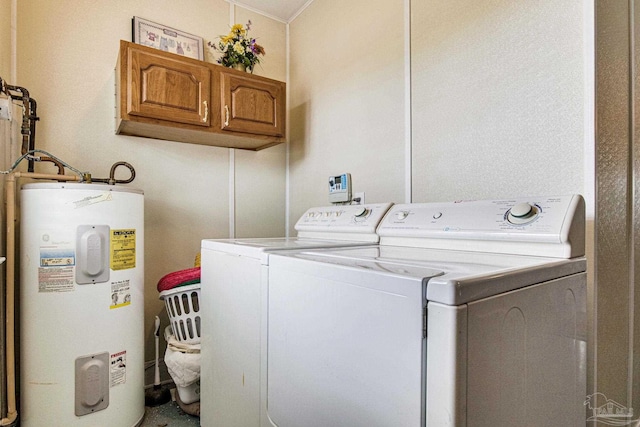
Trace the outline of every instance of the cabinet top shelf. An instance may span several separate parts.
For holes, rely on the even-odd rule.
[[[199,65],[205,64],[211,67],[218,68],[227,72],[242,75],[249,76],[253,79],[275,82],[281,82],[277,80],[255,74],[248,72],[222,66],[216,63],[212,63],[181,55],[144,45],[124,40],[120,40],[120,52],[128,48],[132,48],[140,51],[158,55],[167,58],[171,58],[177,61],[186,63],[201,64]]]

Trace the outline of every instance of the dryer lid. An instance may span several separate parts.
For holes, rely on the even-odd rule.
[[[585,272],[586,268],[586,261],[583,257],[571,259],[488,253],[468,251],[457,251],[421,248],[379,246],[314,249],[281,254],[278,258],[294,260],[286,265],[295,264],[295,260],[304,260],[320,264],[312,269],[333,276],[341,273],[326,271],[336,266],[407,277],[426,283],[426,299],[448,305],[459,305],[562,277]],[[299,262],[295,268],[305,269],[310,267]]]

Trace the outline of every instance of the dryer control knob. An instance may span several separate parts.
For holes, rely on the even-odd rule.
[[[508,211],[507,218],[508,221],[513,224],[524,224],[529,222],[533,220],[536,216],[538,212],[535,206],[525,202],[526,203],[520,203],[515,205]]]
[[[400,211],[396,213],[396,217],[398,220],[402,220],[406,219],[409,214],[409,212],[407,211]]]
[[[524,202],[526,203],[520,203],[515,205],[511,208],[510,213],[512,216],[517,217],[519,218],[529,216],[533,209],[533,207],[531,204]]]

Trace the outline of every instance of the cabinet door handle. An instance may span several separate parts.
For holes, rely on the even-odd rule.
[[[225,126],[228,126],[229,124],[229,110],[228,105],[225,105],[225,123],[224,121]]]
[[[203,102],[205,108],[204,117],[202,121],[205,123],[207,122],[208,118],[208,112],[209,114],[208,108],[208,104],[206,100]]]

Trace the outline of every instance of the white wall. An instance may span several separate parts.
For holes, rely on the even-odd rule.
[[[17,51],[17,84],[26,87],[38,102],[37,146],[54,154],[82,170],[88,170],[98,177],[107,176],[112,163],[123,159],[136,167],[137,177],[132,186],[145,190],[145,275],[146,361],[153,358],[153,317],[159,313],[166,322],[166,315],[156,289],[157,282],[165,274],[192,266],[202,238],[225,238],[229,236],[231,224],[235,223],[236,233],[270,236],[283,234],[284,146],[270,148],[259,153],[150,139],[114,135],[114,72],[120,39],[131,40],[131,18],[135,15],[201,36],[207,41],[228,32],[231,6],[223,0],[194,0],[186,3],[164,0],[116,0],[107,2],[31,0],[18,2]],[[268,56],[256,73],[283,80],[285,76],[283,60],[285,49],[284,24],[251,15],[254,25],[251,33],[264,41]],[[252,211],[263,210],[259,224],[253,223]],[[243,24],[251,14],[235,11]],[[5,19],[3,6],[0,18]]]
[[[328,176],[351,172],[354,192],[365,191],[366,202],[403,201],[404,189],[405,100],[404,95],[404,17],[402,0],[378,1],[374,8],[367,0],[316,0],[290,24],[290,125],[290,214],[291,225],[308,207],[328,204]]]
[[[520,195],[584,193],[584,146],[585,84],[583,45],[586,34],[583,24],[585,3],[573,0],[502,0],[487,2],[471,2],[464,0],[426,0],[412,2],[412,104],[413,200],[417,202],[461,199],[506,197]]]
[[[11,4],[12,0],[0,0],[0,77],[11,82],[11,13],[12,9]]]
[[[594,191],[584,183],[593,181],[585,170],[585,146],[592,137],[588,116],[593,89],[585,72],[585,44],[594,30],[585,24],[592,2],[504,0],[488,2],[428,0],[411,2],[411,80],[405,79],[403,44],[405,40],[404,1],[378,1],[373,9],[368,2],[341,2],[334,0],[315,0],[290,25],[290,117],[290,224],[309,206],[327,203],[326,176],[350,171],[356,191],[366,191],[367,201],[405,201],[404,192],[410,190],[413,202],[502,197],[527,194],[580,193],[590,196]],[[411,112],[404,108],[404,87],[410,84]],[[404,157],[411,157],[411,170],[405,168]],[[403,142],[410,131],[410,152]],[[403,124],[407,114],[411,119],[410,130]],[[404,178],[410,172],[409,185]]]

